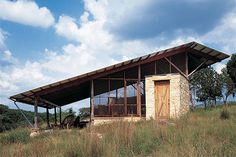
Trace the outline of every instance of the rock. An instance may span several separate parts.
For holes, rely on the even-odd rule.
[[[102,139],[103,136],[101,135],[103,134],[97,133],[97,137],[100,139]]]
[[[30,137],[33,138],[40,135],[40,132],[38,131],[34,131],[30,133]]]
[[[49,130],[44,130],[44,133],[48,133],[52,134],[53,133],[53,129],[47,129]]]

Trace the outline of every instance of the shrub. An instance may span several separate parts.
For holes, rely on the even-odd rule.
[[[29,129],[16,129],[17,132],[12,131],[1,133],[0,138],[4,135],[4,139],[0,139],[0,156],[56,156],[61,157],[86,156],[93,157],[102,156],[106,157],[147,156],[172,156],[189,156],[193,157],[204,156],[236,156],[236,125],[235,121],[236,117],[236,106],[233,106],[227,109],[230,114],[230,119],[224,121],[219,118],[222,111],[226,111],[221,108],[216,108],[207,110],[201,109],[197,109],[193,112],[191,112],[177,120],[170,120],[174,125],[168,123],[164,124],[160,124],[153,120],[147,121],[141,121],[136,123],[128,122],[116,122],[97,126],[93,126],[80,130],[75,129],[69,130],[54,130],[52,134],[44,135],[44,134],[29,140]],[[102,134],[102,138],[97,135]],[[11,137],[15,135],[16,137]]]
[[[28,142],[30,138],[30,133],[28,129],[24,129],[20,128],[19,129],[13,130],[5,134],[2,134],[0,137],[0,143],[4,144],[19,143],[28,143]]]
[[[223,119],[229,119],[230,117],[230,115],[227,109],[225,109],[222,111],[221,112],[220,118]]]

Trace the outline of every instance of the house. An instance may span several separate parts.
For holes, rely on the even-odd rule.
[[[150,54],[123,62],[94,71],[47,85],[18,94],[10,97],[11,100],[28,104],[34,106],[35,110],[35,127],[38,127],[37,122],[37,114],[39,106],[45,108],[48,114],[48,109],[54,108],[56,114],[56,108],[60,108],[65,105],[85,99],[90,97],[90,107],[91,113],[90,118],[93,123],[97,123],[119,119],[133,120],[148,119],[152,118],[157,119],[175,118],[189,111],[190,96],[188,80],[191,75],[199,69],[204,68],[222,60],[230,56],[216,50],[195,42],[191,42],[186,44]]]

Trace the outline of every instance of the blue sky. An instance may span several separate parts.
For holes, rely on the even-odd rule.
[[[236,0],[231,0],[224,1],[218,0],[181,0],[177,1],[171,0],[118,0],[85,0],[81,1],[77,0],[38,0],[34,1],[22,0],[16,1],[0,0],[0,102],[13,107],[8,97],[19,92],[83,73],[112,64],[162,49],[189,42],[194,40],[230,54],[235,53],[236,45]],[[215,70],[220,71],[225,65],[225,61],[215,65]],[[31,109],[30,107],[22,105],[24,109]],[[86,101],[78,103],[85,105]],[[78,109],[78,104],[74,108]]]

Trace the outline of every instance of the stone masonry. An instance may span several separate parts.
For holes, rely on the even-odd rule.
[[[156,75],[148,76],[145,78],[145,82],[146,102],[146,119],[151,119],[151,118],[155,119],[155,81],[168,80],[170,81],[170,118],[177,118],[189,111],[189,103],[190,99],[189,92],[189,84],[187,79],[186,78],[179,74],[167,74],[165,75]]]

